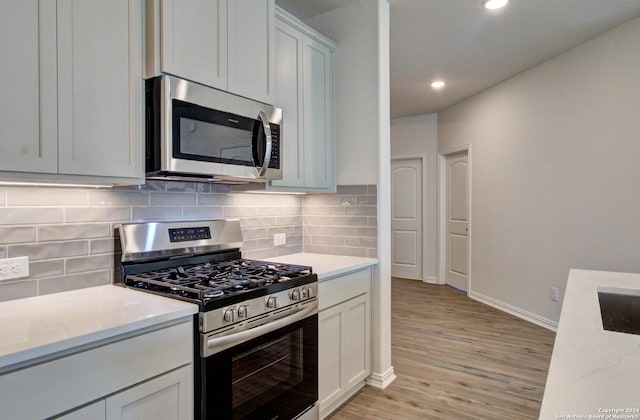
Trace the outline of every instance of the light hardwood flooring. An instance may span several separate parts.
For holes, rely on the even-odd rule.
[[[358,419],[538,419],[555,333],[468,298],[466,294],[446,286],[429,285],[413,280],[392,279],[392,362],[397,378],[386,390],[380,390],[367,386],[331,416],[331,420]]]

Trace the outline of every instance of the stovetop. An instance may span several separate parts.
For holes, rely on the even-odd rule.
[[[127,275],[124,281],[126,285],[169,297],[173,297],[197,303],[205,310],[209,310],[260,296],[303,285],[317,280],[310,267],[244,259],[240,258],[226,261],[209,262],[187,265],[183,265]]]

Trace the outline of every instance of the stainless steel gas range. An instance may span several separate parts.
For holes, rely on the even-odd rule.
[[[195,321],[195,395],[194,410],[198,419],[318,419],[318,379],[318,327],[317,278],[310,267],[241,259],[242,235],[239,220],[125,223],[117,229],[115,282],[134,289],[198,304],[200,309]]]

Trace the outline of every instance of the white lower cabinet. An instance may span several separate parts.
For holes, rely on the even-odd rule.
[[[320,309],[319,316],[319,396],[320,414],[323,419],[365,385],[365,381],[371,372],[371,311],[370,304],[371,282],[371,268],[363,270],[321,282],[319,286]]]
[[[193,418],[193,318],[188,316],[179,323],[144,331],[124,337],[116,337],[105,343],[97,343],[95,347],[10,372],[0,376],[0,405],[3,419],[32,419],[52,418],[92,420],[96,419],[148,419],[187,420]]]

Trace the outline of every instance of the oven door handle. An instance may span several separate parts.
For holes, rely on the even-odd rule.
[[[259,176],[264,177],[269,166],[271,156],[272,148],[272,138],[270,126],[269,121],[264,111],[260,111],[258,116],[262,123],[264,132],[265,140],[265,150],[263,160],[263,164],[259,171]]]
[[[271,322],[257,326],[253,328],[243,331],[223,336],[210,338],[206,338],[205,345],[202,349],[202,357],[207,357],[229,348],[278,329],[296,322],[316,313],[318,304],[316,300],[299,311]]]

